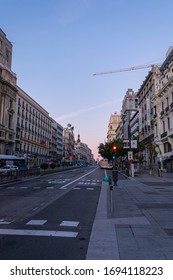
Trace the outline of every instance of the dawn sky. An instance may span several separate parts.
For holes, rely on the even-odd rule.
[[[172,22],[173,0],[147,0],[143,1],[137,0],[0,0],[0,27],[4,32],[13,45],[13,57],[12,70],[17,74],[18,84],[23,90],[49,112],[50,116],[64,126],[70,123],[74,126],[75,139],[80,132],[81,141],[88,144],[96,158],[98,145],[106,140],[109,119],[111,114],[115,112],[120,112],[124,96],[129,87],[137,92],[149,70],[145,69],[98,76],[93,76],[93,73],[142,65],[162,62],[169,47],[173,45]]]

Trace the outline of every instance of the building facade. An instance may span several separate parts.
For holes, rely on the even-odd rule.
[[[138,110],[138,99],[137,94],[132,90],[134,89],[128,89],[125,95],[123,100],[122,107],[121,115],[123,126],[123,140],[131,140],[132,136],[133,136],[130,129],[130,121],[131,119]]]
[[[80,164],[87,164],[85,165],[91,164],[91,166],[94,162],[94,158],[91,150],[88,146],[87,144],[81,142],[79,133],[78,135],[78,138],[75,144],[75,150],[76,162]]]
[[[44,162],[51,158],[52,144],[52,129],[53,131],[52,125],[53,121],[48,112],[43,108],[41,106],[19,87],[17,87],[18,89],[16,104],[16,129],[15,150],[15,154],[19,156],[25,156],[28,164],[35,165],[39,165]]]
[[[107,140],[108,142],[112,142],[115,138],[116,140],[116,130],[121,120],[121,116],[115,113],[116,114],[111,114],[109,121],[108,128],[107,136]]]
[[[17,80],[16,74],[11,70],[12,56],[12,45],[6,37],[5,33],[0,29],[0,154],[14,154],[15,134],[15,114],[16,102],[17,88],[16,84]]]
[[[154,106],[153,102],[151,102],[156,95],[157,97],[157,92],[159,84],[159,67],[155,65],[156,66],[153,66],[151,70],[146,77],[137,94],[139,102],[139,141],[143,143],[145,147],[143,154],[144,163],[146,167],[150,167],[150,166],[155,164],[156,159],[155,158],[155,149],[154,145],[155,141],[154,134],[154,124],[153,120]]]
[[[60,161],[62,160],[63,154],[63,128],[58,122],[57,125],[57,160]]]
[[[63,129],[63,160],[66,161],[73,161],[75,158],[75,144],[74,131],[74,127],[69,123],[66,128]]]
[[[166,55],[166,58],[160,68],[160,72],[158,73],[159,79],[159,85],[157,89],[156,95],[152,98],[153,110],[154,134],[158,161],[160,161],[163,168],[164,168],[168,171],[173,172],[173,47],[170,47]]]

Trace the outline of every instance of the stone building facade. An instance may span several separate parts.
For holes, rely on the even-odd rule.
[[[17,88],[16,84],[17,80],[16,74],[11,70],[12,56],[12,45],[6,37],[6,35],[0,28],[0,154],[14,154],[15,132],[15,126],[16,128],[15,119],[16,98],[17,92]]]

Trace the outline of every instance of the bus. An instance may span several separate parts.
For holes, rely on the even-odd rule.
[[[19,169],[25,169],[25,166],[27,169],[26,163],[26,159],[24,157],[20,157],[12,155],[0,155],[0,168],[7,165],[14,165],[18,166]]]
[[[113,165],[111,161],[109,161],[106,159],[102,159],[99,163],[99,165],[101,169],[113,169]]]

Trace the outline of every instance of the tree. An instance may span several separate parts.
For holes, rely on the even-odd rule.
[[[116,158],[119,158],[127,156],[127,149],[124,149],[124,144],[122,139],[117,139],[110,142],[105,142],[105,144],[101,143],[99,144],[98,148],[98,152],[103,158],[107,158],[108,160],[112,160],[114,155],[115,154],[116,154]],[[144,146],[145,147],[143,143],[138,141],[139,140],[135,137],[133,137],[133,140],[137,140],[138,142],[137,149],[134,149],[134,154],[137,156],[139,152],[144,150]],[[113,147],[116,146],[116,151],[113,150]]]
[[[116,157],[123,156],[124,156],[128,153],[127,152],[124,148],[123,150],[123,141],[119,139],[117,140],[116,140],[109,142],[104,143],[106,144],[100,143],[100,145],[98,147],[98,152],[103,158],[107,158],[108,160],[112,160],[115,153],[116,153]],[[113,150],[113,147],[116,146],[116,151]]]

